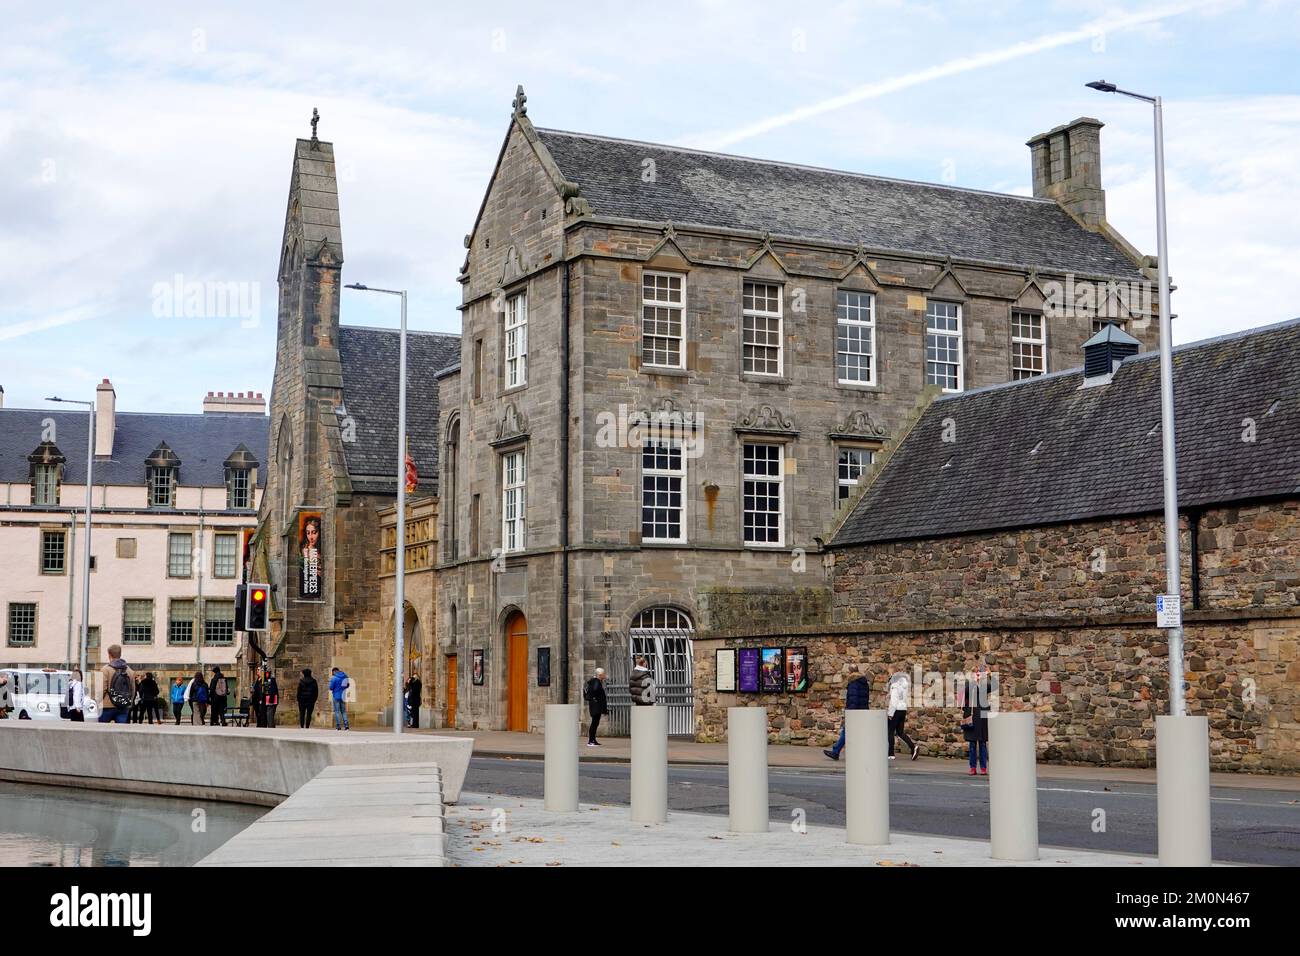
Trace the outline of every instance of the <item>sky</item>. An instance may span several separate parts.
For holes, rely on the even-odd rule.
[[[887,0],[796,5],[753,0],[653,4],[419,3],[120,3],[15,4],[0,0],[0,378],[7,406],[41,407],[50,393],[89,399],[102,377],[113,380],[121,410],[198,412],[207,391],[270,391],[275,349],[276,275],[295,137],[309,137],[312,108],[320,110],[319,136],[336,144],[346,281],[409,290],[411,328],[457,332],[463,246],[508,127],[516,84],[523,84],[535,125],[1023,195],[1030,194],[1029,138],[1081,115],[1102,119],[1102,175],[1109,221],[1144,253],[1155,253],[1151,109],[1144,103],[1084,88],[1099,77],[1164,99],[1170,255],[1177,343],[1293,318],[1300,310],[1284,293],[1300,287],[1300,4],[1291,0],[1075,0],[922,2]],[[341,307],[344,324],[397,326],[396,299],[348,291]],[[225,305],[184,308],[187,291],[219,287],[231,293]]]

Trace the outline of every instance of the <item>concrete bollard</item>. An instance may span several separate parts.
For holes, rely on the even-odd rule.
[[[1038,807],[1036,783],[1035,718],[1032,712],[996,712],[990,715],[988,726],[991,854],[994,859],[1017,861],[1038,860]]]
[[[641,823],[664,823],[667,817],[668,759],[667,734],[667,708],[658,706],[633,706],[631,712],[631,821]]]
[[[1163,716],[1156,716],[1157,803],[1158,823],[1158,858],[1161,866],[1211,866],[1211,838],[1208,719],[1203,716]]]
[[[729,831],[739,833],[767,833],[769,828],[768,775],[767,749],[768,725],[767,709],[763,707],[729,707],[728,712],[728,771]]]
[[[846,736],[846,830],[848,843],[863,845],[883,845],[890,843],[889,826],[888,725],[886,712],[882,710],[853,710],[845,712]]]
[[[578,742],[579,732],[578,709],[576,704],[548,704],[545,708],[544,782],[544,806],[547,811],[560,812],[576,812],[578,808]]]

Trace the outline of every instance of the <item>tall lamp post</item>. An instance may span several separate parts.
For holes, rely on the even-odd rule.
[[[82,569],[83,580],[82,591],[82,620],[79,662],[84,681],[87,669],[88,625],[89,614],[92,508],[94,448],[96,421],[96,407],[95,402],[65,399],[56,396],[45,399],[52,402],[87,406],[89,412],[86,469],[85,535]]]
[[[404,646],[404,594],[406,471],[406,391],[407,291],[372,288],[360,283],[352,283],[345,288],[400,296],[401,306],[399,349],[399,372],[398,427],[396,477],[397,483],[397,506],[395,576],[395,617],[392,716],[393,732],[399,735],[403,732],[404,716],[402,683]]]
[[[1153,105],[1160,345],[1161,435],[1162,441],[1166,576],[1165,602],[1172,600],[1177,613],[1168,629],[1169,715],[1157,717],[1158,845],[1161,865],[1209,865],[1211,861],[1208,725],[1207,717],[1187,717],[1184,687],[1184,649],[1181,607],[1180,552],[1170,296],[1164,163],[1162,99],[1125,90],[1101,79],[1085,85],[1100,92],[1121,94]]]

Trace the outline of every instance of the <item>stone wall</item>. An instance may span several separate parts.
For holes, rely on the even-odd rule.
[[[769,709],[771,742],[823,747],[834,742],[842,721],[845,687],[856,674],[870,674],[872,707],[884,706],[886,678],[898,669],[907,671],[924,692],[927,674],[964,672],[973,658],[981,653],[1000,681],[999,708],[1037,712],[1040,760],[1148,767],[1154,764],[1154,716],[1166,712],[1168,656],[1149,618],[1114,616],[1026,625],[1023,621],[991,620],[963,628],[915,625],[807,629],[763,635],[705,637],[695,641],[697,740],[725,740],[727,706],[762,705]],[[1194,612],[1186,615],[1187,713],[1209,716],[1212,766],[1213,770],[1300,772],[1300,610],[1269,612]],[[715,691],[715,649],[744,646],[807,646],[812,687],[803,695],[722,694]],[[928,755],[965,755],[955,702],[929,694],[909,708],[907,729]]]

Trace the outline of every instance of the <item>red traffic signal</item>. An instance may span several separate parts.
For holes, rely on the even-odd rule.
[[[244,631],[265,631],[268,627],[269,586],[265,584],[249,584],[246,591],[247,599],[245,610]]]

